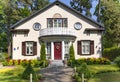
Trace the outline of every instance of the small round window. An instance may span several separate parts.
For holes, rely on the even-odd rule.
[[[39,31],[41,28],[41,24],[39,23],[34,23],[33,25],[33,29],[37,31]]]

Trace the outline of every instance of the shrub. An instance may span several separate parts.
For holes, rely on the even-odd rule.
[[[74,60],[73,61],[75,60],[75,56],[74,52],[73,43],[70,47],[69,53],[70,55],[70,60]]]
[[[78,76],[78,74],[75,74],[74,77],[76,81],[77,82],[81,82],[81,77]]]
[[[110,64],[110,60],[109,60],[105,58],[81,58],[77,60],[76,61],[76,65],[78,65],[78,66],[82,64],[83,63],[87,63],[88,65],[97,64],[106,64],[104,65],[109,64]]]
[[[7,61],[3,61],[5,62],[2,62],[3,66],[8,66],[8,62]]]
[[[11,66],[13,65],[13,60],[8,60],[8,65]]]
[[[85,78],[90,78],[91,76],[91,72],[89,71],[86,63],[82,63],[80,67],[77,68],[77,70],[78,74],[81,78],[83,73]]]
[[[37,76],[31,65],[32,64],[28,64],[25,70],[22,75],[22,78],[25,79],[29,79],[30,78],[30,74],[32,74],[33,79],[37,81],[35,82],[38,82]]]
[[[26,60],[22,60],[21,64],[24,68],[25,67],[30,63]]]
[[[46,44],[42,43],[40,53],[41,55],[40,56],[41,60],[46,60],[46,56],[45,45]]]
[[[116,57],[116,59],[114,61],[117,65],[118,66],[120,67],[120,56]]]
[[[75,56],[74,52],[73,43],[70,47],[69,52],[70,57],[68,61],[68,65],[73,66],[75,66]]]
[[[116,47],[111,47],[113,48],[107,48],[103,50],[103,57],[108,58],[108,59],[113,61],[116,57],[120,56],[120,48]]]
[[[0,54],[0,62],[6,61],[5,60],[5,58],[1,52]]]

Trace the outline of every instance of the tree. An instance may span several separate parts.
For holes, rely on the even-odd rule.
[[[48,4],[49,4],[49,0],[17,0],[17,4],[20,5],[21,3],[21,8],[26,8],[30,9],[32,13],[33,13],[42,8]]]
[[[42,60],[46,60],[46,56],[45,45],[46,44],[42,43],[40,53],[40,59]]]
[[[69,53],[70,55],[70,60],[74,60],[73,61],[75,60],[75,56],[74,52],[73,43],[70,47]]]
[[[90,10],[92,7],[92,0],[71,0],[70,3],[71,7],[81,13],[85,12],[85,15],[89,17],[91,17],[92,16],[90,12]]]
[[[0,33],[0,37],[2,36],[2,39],[6,42],[7,42],[8,50],[8,54],[11,55],[11,47],[10,49],[11,45],[12,38],[11,35],[11,30],[10,32],[11,28],[10,27],[17,22],[23,18],[30,16],[33,12],[33,10],[37,10],[41,8],[49,3],[49,0],[0,0],[0,20],[1,18],[0,23],[0,32],[2,31],[2,33]],[[30,8],[33,7],[38,7],[34,9],[35,8]],[[36,1],[36,5],[35,2],[32,1]],[[27,3],[22,3],[25,2]],[[42,5],[39,4],[41,3]],[[3,36],[4,34],[4,38]],[[6,43],[4,44],[6,45]],[[0,46],[2,46],[1,44]],[[43,3],[45,4],[42,4]]]
[[[32,74],[33,80],[36,82],[38,82],[37,74],[35,72],[33,68],[30,63],[29,63],[25,70],[24,71],[22,75],[23,80],[24,79],[28,79],[27,80],[30,78],[30,74]]]
[[[110,42],[114,45],[110,45],[113,46],[114,46],[115,43],[115,45],[120,43],[120,37],[119,39],[120,35],[120,10],[119,12],[120,8],[120,4],[118,0],[103,0],[102,2],[101,0],[100,14],[101,12],[100,16],[100,20],[102,24],[103,23],[105,27],[106,31],[105,30],[105,34],[103,38],[105,38],[102,40],[106,40],[103,42],[107,42],[103,44],[105,45],[103,46],[107,47],[108,44],[107,45],[105,44]],[[95,15],[98,16],[97,10],[96,9]]]

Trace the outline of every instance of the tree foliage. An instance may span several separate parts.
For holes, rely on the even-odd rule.
[[[30,79],[30,74],[32,74],[33,79],[37,82],[38,82],[37,74],[35,72],[32,66],[30,65],[32,64],[28,64],[28,65],[24,71],[22,75],[22,78],[25,79]]]
[[[74,52],[73,43],[70,47],[69,53],[70,55],[70,60],[73,60],[74,62],[75,58],[75,53]]]
[[[42,60],[46,60],[46,56],[45,45],[46,44],[42,43],[40,53],[40,59]]]
[[[42,8],[49,3],[49,0],[0,0],[0,47],[6,48],[4,47],[5,45],[7,49],[8,45],[10,47],[12,39],[11,36],[11,31],[10,33],[11,28],[10,27],[17,22],[23,18],[25,18],[29,16],[34,12],[37,10],[41,9]],[[4,45],[1,45],[2,44]]]
[[[104,47],[109,47],[107,46],[111,47],[107,44],[109,43],[113,44],[110,46],[114,46],[114,44],[119,44],[120,42],[120,37],[119,39],[120,35],[120,4],[118,0],[103,0],[102,2],[101,0],[100,14],[101,12],[100,17],[101,23],[103,23],[105,27],[106,31],[105,30],[105,34],[103,38],[104,42],[103,45],[104,43]],[[98,5],[96,8],[95,15],[98,16],[98,11],[97,13]]]
[[[92,7],[92,0],[71,0],[70,3],[70,4],[72,8],[77,10],[77,11],[81,13],[85,12],[85,15],[91,17],[92,16],[90,10]]]

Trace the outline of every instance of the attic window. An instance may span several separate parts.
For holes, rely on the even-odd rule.
[[[62,15],[58,13],[55,13],[53,16],[53,18],[62,18]]]

